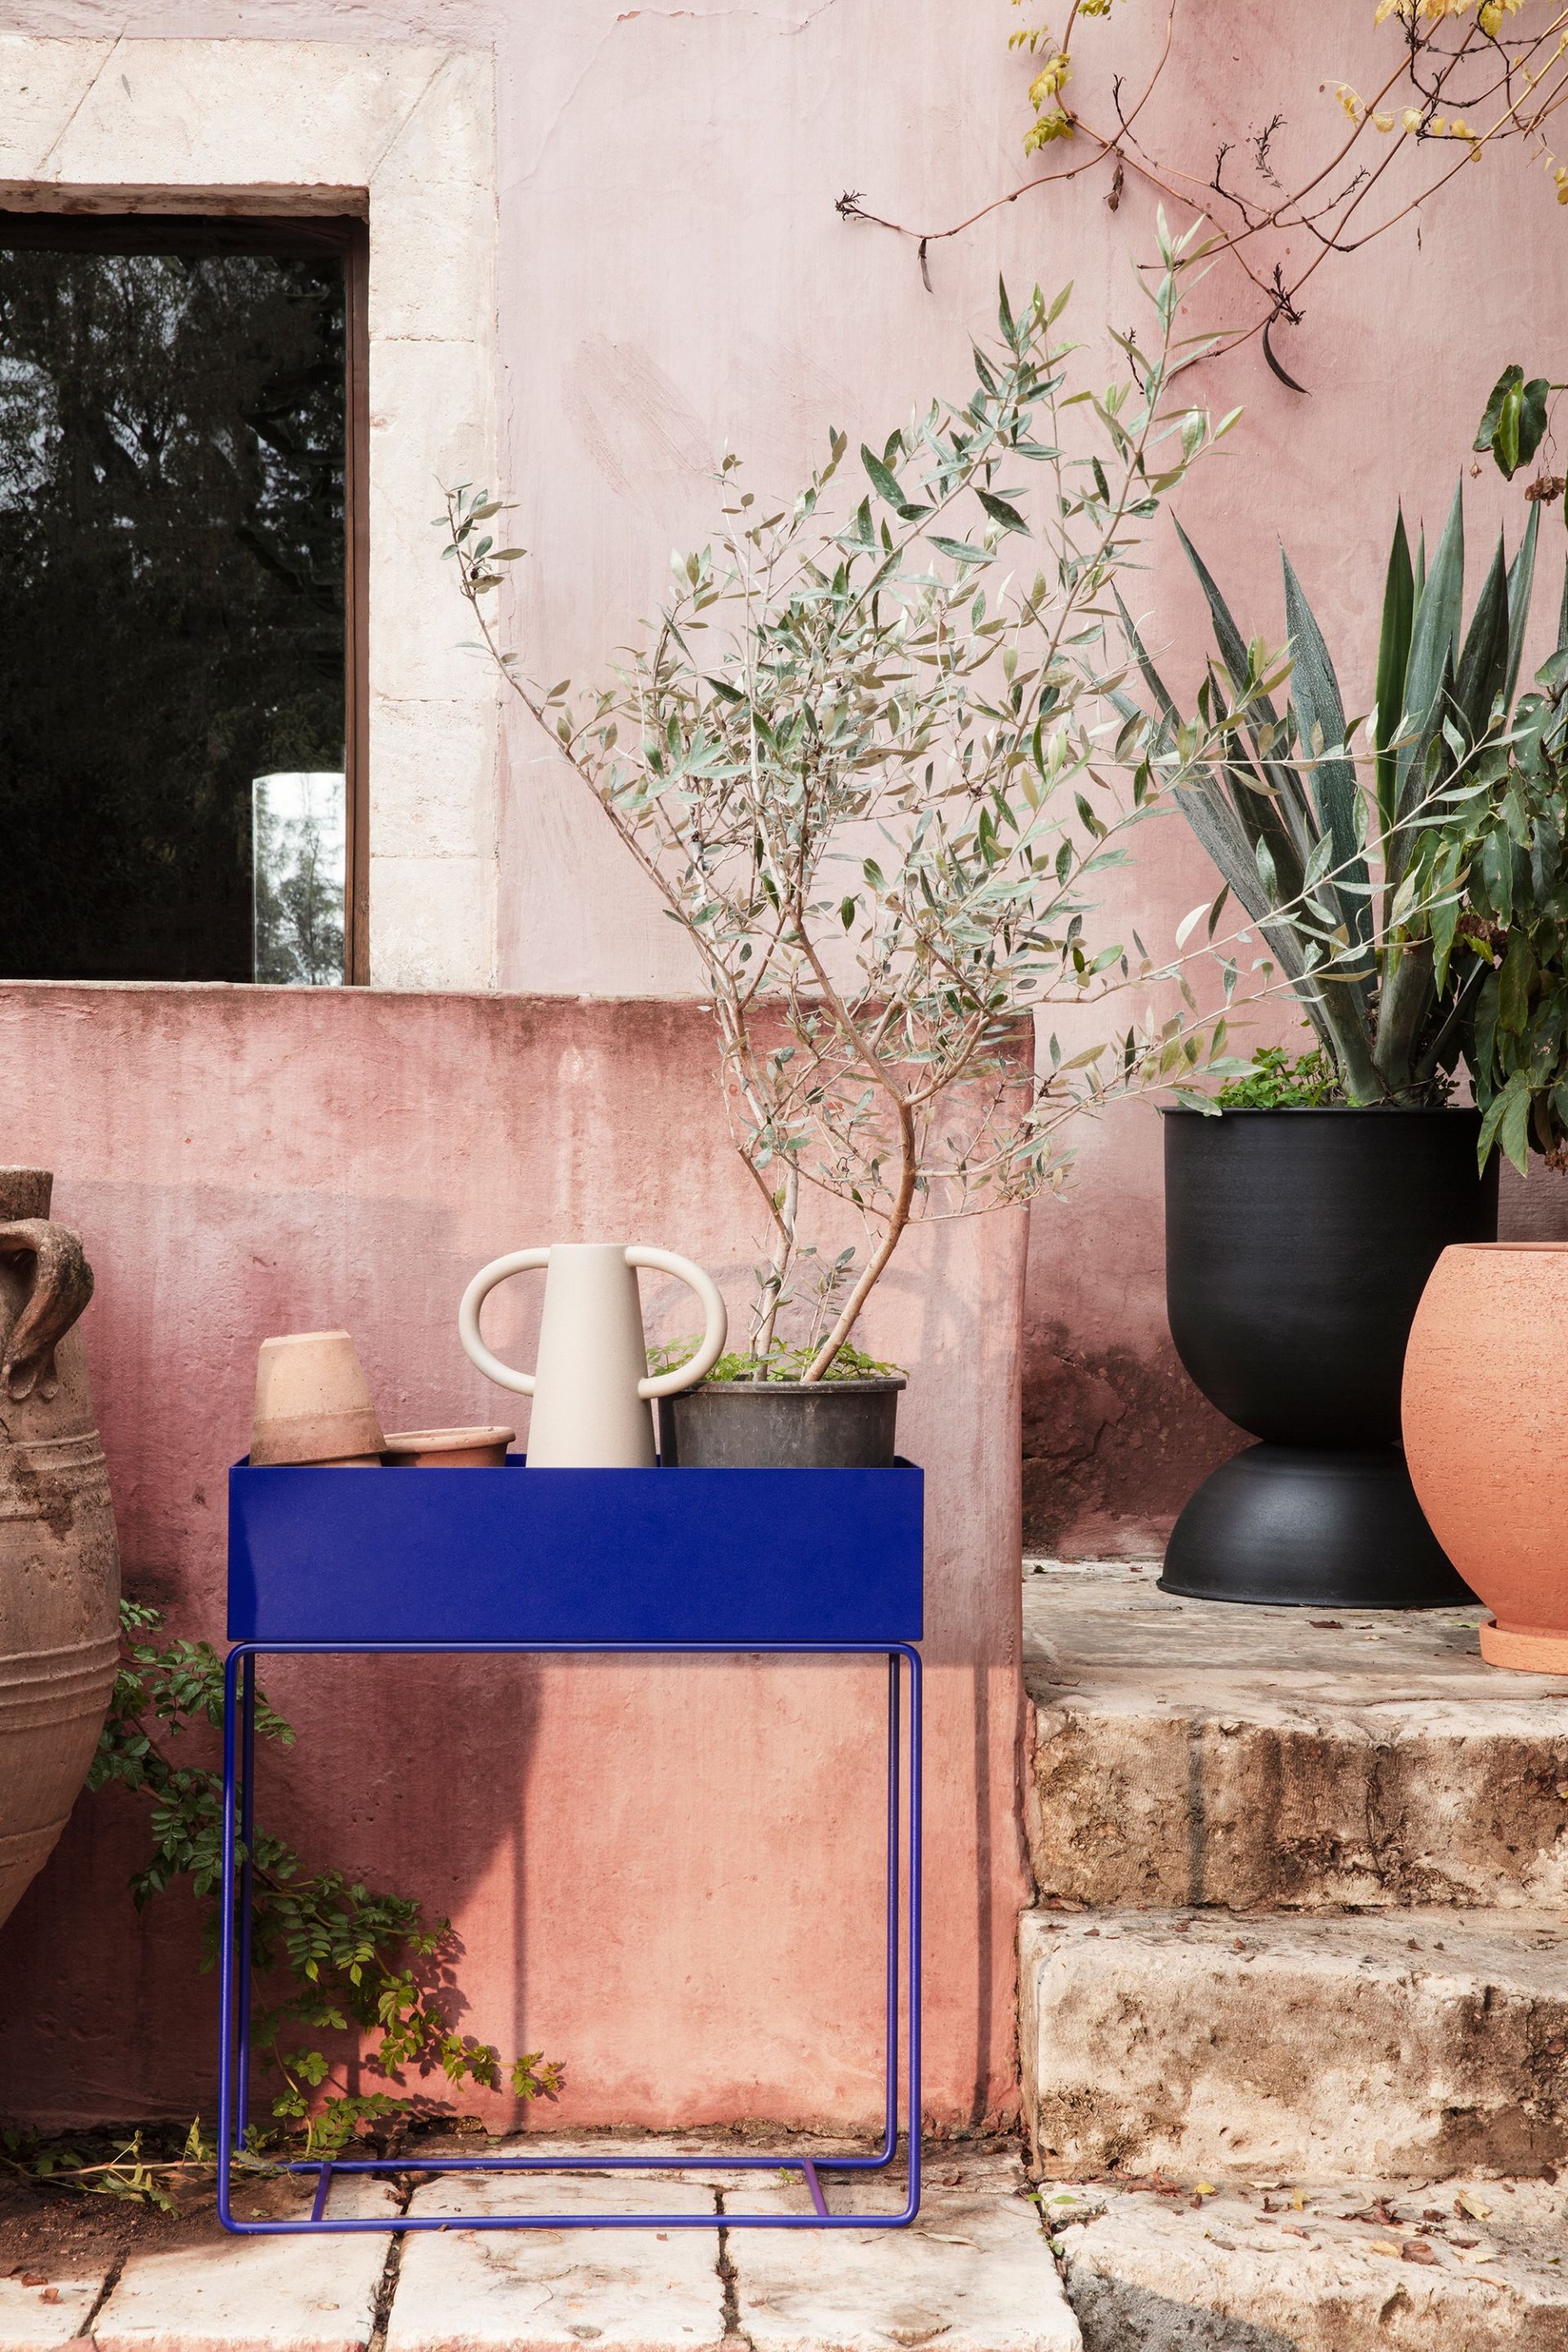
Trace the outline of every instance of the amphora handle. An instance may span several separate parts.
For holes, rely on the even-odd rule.
[[[56,1346],[79,1317],[92,1296],[95,1282],[78,1234],[65,1226],[44,1219],[26,1219],[0,1223],[0,1258],[33,1258],[32,1283],[0,1345],[0,1391],[19,1402],[37,1391],[47,1401],[57,1393]]]

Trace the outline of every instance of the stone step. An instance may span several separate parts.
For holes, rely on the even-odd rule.
[[[1163,2168],[1218,2180],[1266,2171],[1398,2179],[1458,2171],[1530,2175],[1568,2162],[1568,1942],[1560,1916],[1514,1911],[1410,1911],[1347,1916],[1176,1912],[1065,1913],[1038,1909],[1025,1914],[1020,1931],[1021,2051],[1026,2110],[1040,2169],[1079,2175]]]
[[[1196,2199],[1166,2182],[1041,2190],[1041,2209],[1058,2251],[1086,2352],[1561,2352],[1568,2343],[1568,2284],[1560,2258],[1568,2248],[1568,2197],[1543,2182],[1342,2183],[1293,2191],[1282,2182]]]
[[[1479,1607],[1414,1612],[1271,1610],[1177,1599],[1153,1589],[1159,1565],[1039,1563],[1025,1574],[1025,1660],[1035,1735],[1026,1826],[1041,1901],[1103,1908],[1206,1905],[1260,1911],[1453,1905],[1526,1909],[1561,1905],[1568,1895],[1568,1679],[1498,1672],[1479,1658]]]

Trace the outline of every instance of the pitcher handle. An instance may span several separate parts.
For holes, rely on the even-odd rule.
[[[479,1331],[479,1308],[491,1289],[513,1275],[549,1266],[550,1248],[537,1247],[510,1253],[489,1264],[473,1277],[459,1304],[458,1327],[462,1346],[473,1364],[494,1383],[517,1393],[531,1397],[535,1389],[535,1376],[508,1367],[485,1346]]]
[[[707,1318],[703,1339],[694,1356],[686,1363],[665,1374],[647,1377],[638,1381],[637,1393],[640,1399],[655,1399],[678,1392],[700,1381],[722,1353],[727,1337],[727,1312],[722,1297],[710,1276],[692,1262],[674,1253],[652,1246],[628,1245],[625,1252],[626,1262],[633,1268],[645,1267],[668,1274],[690,1286],[701,1303]]]
[[[36,1388],[47,1401],[58,1391],[54,1350],[83,1311],[93,1293],[93,1277],[77,1233],[48,1220],[20,1220],[0,1224],[0,1257],[32,1256],[35,1262],[32,1285],[8,1331],[0,1341],[0,1390],[18,1402],[27,1398]]]

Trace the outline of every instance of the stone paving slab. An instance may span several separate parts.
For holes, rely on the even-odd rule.
[[[102,2266],[87,2275],[29,2272],[24,2274],[38,2283],[24,2284],[22,2274],[0,2278],[0,2352],[58,2352],[58,2347],[75,2341],[98,2303],[109,2273]]]
[[[720,2234],[715,2228],[468,2231],[412,2232],[405,2238],[386,2331],[385,2352],[491,2352],[491,2347],[526,2347],[529,2352],[700,2352],[722,2343],[727,2332],[724,2284],[719,2270]],[[714,2212],[716,2192],[694,2180],[587,2170],[571,2174],[453,2177],[420,2186],[410,2200],[409,2214],[602,2211],[614,2208],[651,2212]],[[521,2152],[542,2152],[531,2140]]]
[[[1034,1707],[1035,1759],[1028,1791],[1028,1834],[1042,1900],[1096,1908],[1196,1905],[1301,1910],[1452,1904],[1489,1907],[1562,1906],[1568,1897],[1568,1679],[1497,1672],[1479,1657],[1478,1608],[1403,1612],[1241,1609],[1158,1593],[1153,1562],[1142,1575],[1124,1565],[1051,1566],[1025,1575],[1026,1675]]]
[[[1363,2180],[1294,2191],[1279,2182],[1247,2193],[1223,2190],[1203,2200],[1102,2186],[1042,2189],[1042,2207],[1065,2259],[1068,2292],[1083,2331],[1084,2352],[1561,2352],[1568,2343],[1568,2282],[1552,2255],[1568,2253],[1568,2199],[1542,2181],[1376,2184]],[[1458,2209],[1461,2191],[1474,2210]]]
[[[729,2235],[739,2334],[757,2352],[888,2352],[888,2347],[940,2347],[940,2352],[1080,2352],[1079,2334],[1016,2158],[963,2157],[934,2155],[922,2190],[921,2214],[909,2229],[858,2231],[736,2230]],[[897,2210],[903,2200],[902,2181],[825,2182],[830,2210]],[[777,2186],[752,2193],[751,2210],[795,2213],[812,2210],[805,2189]]]
[[[1394,2178],[1475,2170],[1514,2176],[1568,2164],[1568,1939],[1561,1917],[1513,1912],[1403,1912],[1350,1917],[1131,1912],[1089,1916],[1031,1910],[1021,1920],[1021,2042],[1026,2106],[1040,2169],[1088,2176],[1109,2169],[1200,2171],[1215,2180],[1271,2168],[1326,2178],[1374,2173]]]
[[[131,2256],[91,2331],[96,2352],[360,2352],[371,2337],[377,2294],[393,2241],[379,2231],[319,2238],[203,2236],[199,2242]],[[395,2213],[397,2200],[388,2187],[352,2176],[336,2184],[329,2210],[339,2219]],[[247,2219],[253,2207],[307,2212],[311,2194],[289,2184],[238,2191],[236,2209]]]

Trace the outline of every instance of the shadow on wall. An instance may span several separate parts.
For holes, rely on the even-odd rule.
[[[1178,1512],[1197,1484],[1247,1441],[1197,1390],[1182,1367],[1170,1340],[1149,1357],[1123,1346],[1093,1347],[1092,1339],[1058,1321],[1030,1327],[1025,1360],[1023,1494],[1025,1546],[1030,1551],[1068,1559],[1150,1558],[1161,1551]]]
[[[1506,1160],[1500,1169],[1499,1233],[1500,1240],[1568,1242],[1568,1175],[1546,1169],[1538,1160],[1532,1160],[1529,1179],[1521,1179]]]
[[[1066,1322],[1028,1319],[1024,1372],[1023,1488],[1025,1545],[1032,1552],[1071,1559],[1151,1558],[1162,1552],[1177,1513],[1202,1480],[1248,1440],[1209,1404],[1188,1378],[1163,1326],[1163,1303],[1150,1299],[1150,1324],[1159,1305],[1159,1335],[1144,1350],[1126,1344],[1102,1344]],[[1500,1190],[1500,1239],[1568,1242],[1568,1177],[1534,1161],[1526,1180],[1504,1163]]]

